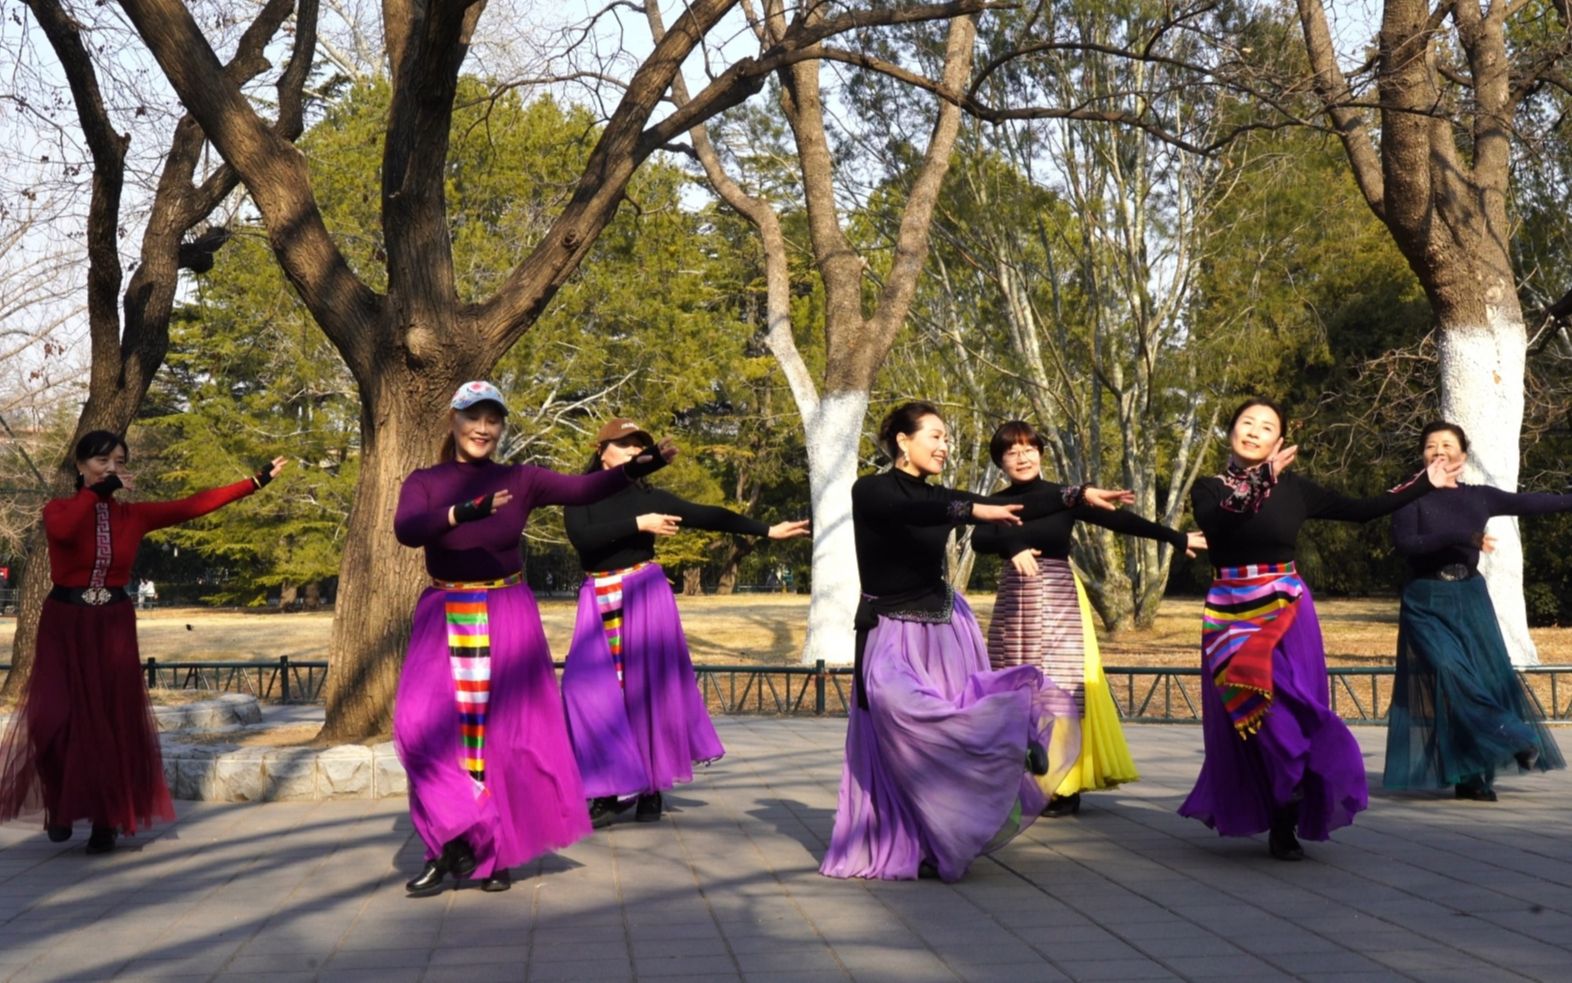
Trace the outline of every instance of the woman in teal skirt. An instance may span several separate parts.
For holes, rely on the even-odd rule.
[[[1397,789],[1453,788],[1456,798],[1495,802],[1494,777],[1500,768],[1524,772],[1566,767],[1555,740],[1534,716],[1522,684],[1513,670],[1485,582],[1477,570],[1479,556],[1494,546],[1484,527],[1490,517],[1534,515],[1572,510],[1572,495],[1511,493],[1492,487],[1459,483],[1456,488],[1438,490],[1393,514],[1393,542],[1411,566],[1401,599],[1396,677],[1389,717],[1384,786]],[[1424,427],[1420,443],[1426,464],[1439,458],[1459,467],[1467,458],[1468,440],[1460,426],[1438,421]]]

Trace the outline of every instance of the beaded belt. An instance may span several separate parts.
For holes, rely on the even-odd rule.
[[[1297,574],[1295,562],[1291,560],[1283,563],[1270,563],[1252,564],[1230,567],[1220,567],[1215,569],[1215,580],[1237,580]]]
[[[498,579],[471,581],[451,581],[432,578],[432,586],[437,589],[467,591],[497,589],[520,584],[523,580],[523,573],[520,571]]]
[[[82,606],[101,606],[130,600],[126,589],[119,587],[99,587],[75,588],[56,586],[50,591],[49,597],[53,600],[64,603]]]

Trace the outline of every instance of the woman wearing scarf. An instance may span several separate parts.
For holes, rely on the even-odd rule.
[[[949,451],[946,425],[933,405],[912,401],[892,410],[879,429],[879,447],[896,462],[890,470],[858,479],[852,487],[852,518],[863,599],[857,613],[855,704],[849,710],[845,761],[831,842],[820,870],[825,876],[900,879],[931,876],[957,881],[979,855],[1002,846],[1037,817],[1047,800],[1033,774],[1056,787],[1077,756],[1079,740],[1072,699],[1028,665],[992,672],[978,626],[964,598],[951,590],[944,576],[945,543],[953,527],[974,523],[1018,524],[1077,504],[1080,489],[1064,495],[1041,492],[1010,499],[989,498],[928,483],[943,467]]]
[[[1282,446],[1285,414],[1271,401],[1252,398],[1239,407],[1230,421],[1230,460],[1222,474],[1199,479],[1192,490],[1192,508],[1217,569],[1206,599],[1202,633],[1204,762],[1195,787],[1178,811],[1229,836],[1247,836],[1268,830],[1270,855],[1281,860],[1301,860],[1304,855],[1296,834],[1322,841],[1369,804],[1362,753],[1349,729],[1330,708],[1323,642],[1309,590],[1293,564],[1298,531],[1309,518],[1362,522],[1393,512],[1438,487],[1454,485],[1459,469],[1439,460],[1394,492],[1369,498],[1349,498],[1287,471],[1298,448]]]
[[[78,491],[71,497],[49,501],[42,509],[53,588],[44,603],[37,630],[35,660],[23,700],[0,747],[0,823],[42,805],[48,838],[57,843],[71,838],[76,820],[92,822],[86,853],[99,854],[114,850],[119,833],[133,834],[156,818],[171,822],[175,817],[162,766],[157,733],[144,683],[137,641],[135,610],[126,588],[140,543],[147,533],[196,518],[263,488],[287,463],[281,456],[258,470],[252,477],[175,501],[129,503],[114,499],[115,492],[132,487],[126,441],[117,433],[93,430],[79,439],[74,451]]]
[[[1512,493],[1488,486],[1459,484],[1407,505],[1392,516],[1393,542],[1409,563],[1410,573],[1401,595],[1396,678],[1389,717],[1384,786],[1399,789],[1453,788],[1457,799],[1497,801],[1493,783],[1497,768],[1546,771],[1565,767],[1564,759],[1548,730],[1533,717],[1523,685],[1513,670],[1486,585],[1477,570],[1480,553],[1492,551],[1494,539],[1484,531],[1490,517],[1537,515],[1572,510],[1572,495]],[[1421,452],[1426,465],[1439,459],[1461,468],[1467,459],[1468,439],[1459,425],[1435,421],[1421,431]]]
[[[543,853],[569,845],[590,832],[580,777],[571,749],[551,659],[533,596],[522,580],[519,541],[531,510],[542,505],[587,503],[619,491],[631,481],[663,466],[676,451],[668,444],[621,467],[591,475],[564,475],[534,466],[501,464],[492,459],[508,413],[500,392],[487,381],[461,385],[451,401],[450,426],[437,465],[413,472],[401,487],[394,532],[403,545],[423,549],[431,584],[419,598],[395,701],[394,742],[409,779],[410,819],[426,846],[425,869],[405,885],[411,897],[440,893],[447,877],[479,876],[486,891],[505,891],[511,886],[509,869]]]
[[[638,482],[596,503],[569,507],[564,512],[564,527],[587,575],[580,591],[576,625],[561,683],[571,738],[596,827],[612,821],[623,798],[636,797],[636,821],[659,821],[663,806],[662,791],[692,779],[693,764],[718,760],[724,753],[700,693],[672,591],[663,570],[654,560],[656,536],[673,535],[683,528],[785,539],[808,535],[808,520],[765,524],[720,507],[702,506]],[[615,418],[600,428],[589,474],[617,468],[654,447],[654,439],[630,419]]]
[[[1089,600],[1068,559],[1075,521],[1087,521],[1123,534],[1160,540],[1190,556],[1206,546],[1203,535],[1173,530],[1111,506],[1134,499],[1127,491],[1100,507],[1086,501],[1072,508],[1014,526],[980,526],[971,534],[974,549],[1005,558],[987,638],[990,664],[996,670],[1018,665],[1034,665],[1074,697],[1081,722],[1080,755],[1061,783],[1042,790],[1051,796],[1043,815],[1058,816],[1078,813],[1081,791],[1105,789],[1139,779],[1103,671]],[[1012,484],[998,495],[1010,499],[1037,493],[1064,494],[1066,489],[1041,477],[1042,438],[1027,422],[1016,420],[1001,424],[990,440],[990,457]]]

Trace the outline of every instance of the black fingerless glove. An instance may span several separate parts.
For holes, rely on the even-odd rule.
[[[638,480],[663,468],[668,463],[663,455],[655,448],[646,451],[623,466],[625,475],[631,480]]]
[[[123,483],[116,474],[111,474],[103,480],[89,487],[92,492],[103,499],[108,499],[116,491],[124,487]]]
[[[267,485],[273,478],[273,466],[270,461],[261,467],[260,470],[253,475],[253,480],[259,490]]]
[[[453,508],[454,519],[456,524],[482,519],[492,514],[495,492],[457,504]]]

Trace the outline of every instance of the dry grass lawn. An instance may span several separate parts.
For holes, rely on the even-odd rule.
[[[283,614],[195,608],[159,609],[139,615],[139,641],[144,656],[166,661],[271,660],[285,654],[292,659],[324,658],[332,615],[325,613]],[[751,663],[796,664],[806,632],[807,598],[795,594],[681,598],[679,603],[695,661],[716,664]],[[1393,598],[1318,600],[1330,665],[1379,665],[1391,662],[1396,636],[1396,602]],[[1194,665],[1199,631],[1200,599],[1175,597],[1164,602],[1154,627],[1101,637],[1105,663],[1113,665]],[[543,623],[554,655],[560,659],[566,654],[576,611],[571,600],[541,601]],[[1533,629],[1545,664],[1572,664],[1572,628]],[[970,598],[979,621],[986,626],[992,607],[992,596],[980,595]],[[15,619],[0,619],[0,659],[7,657]]]

